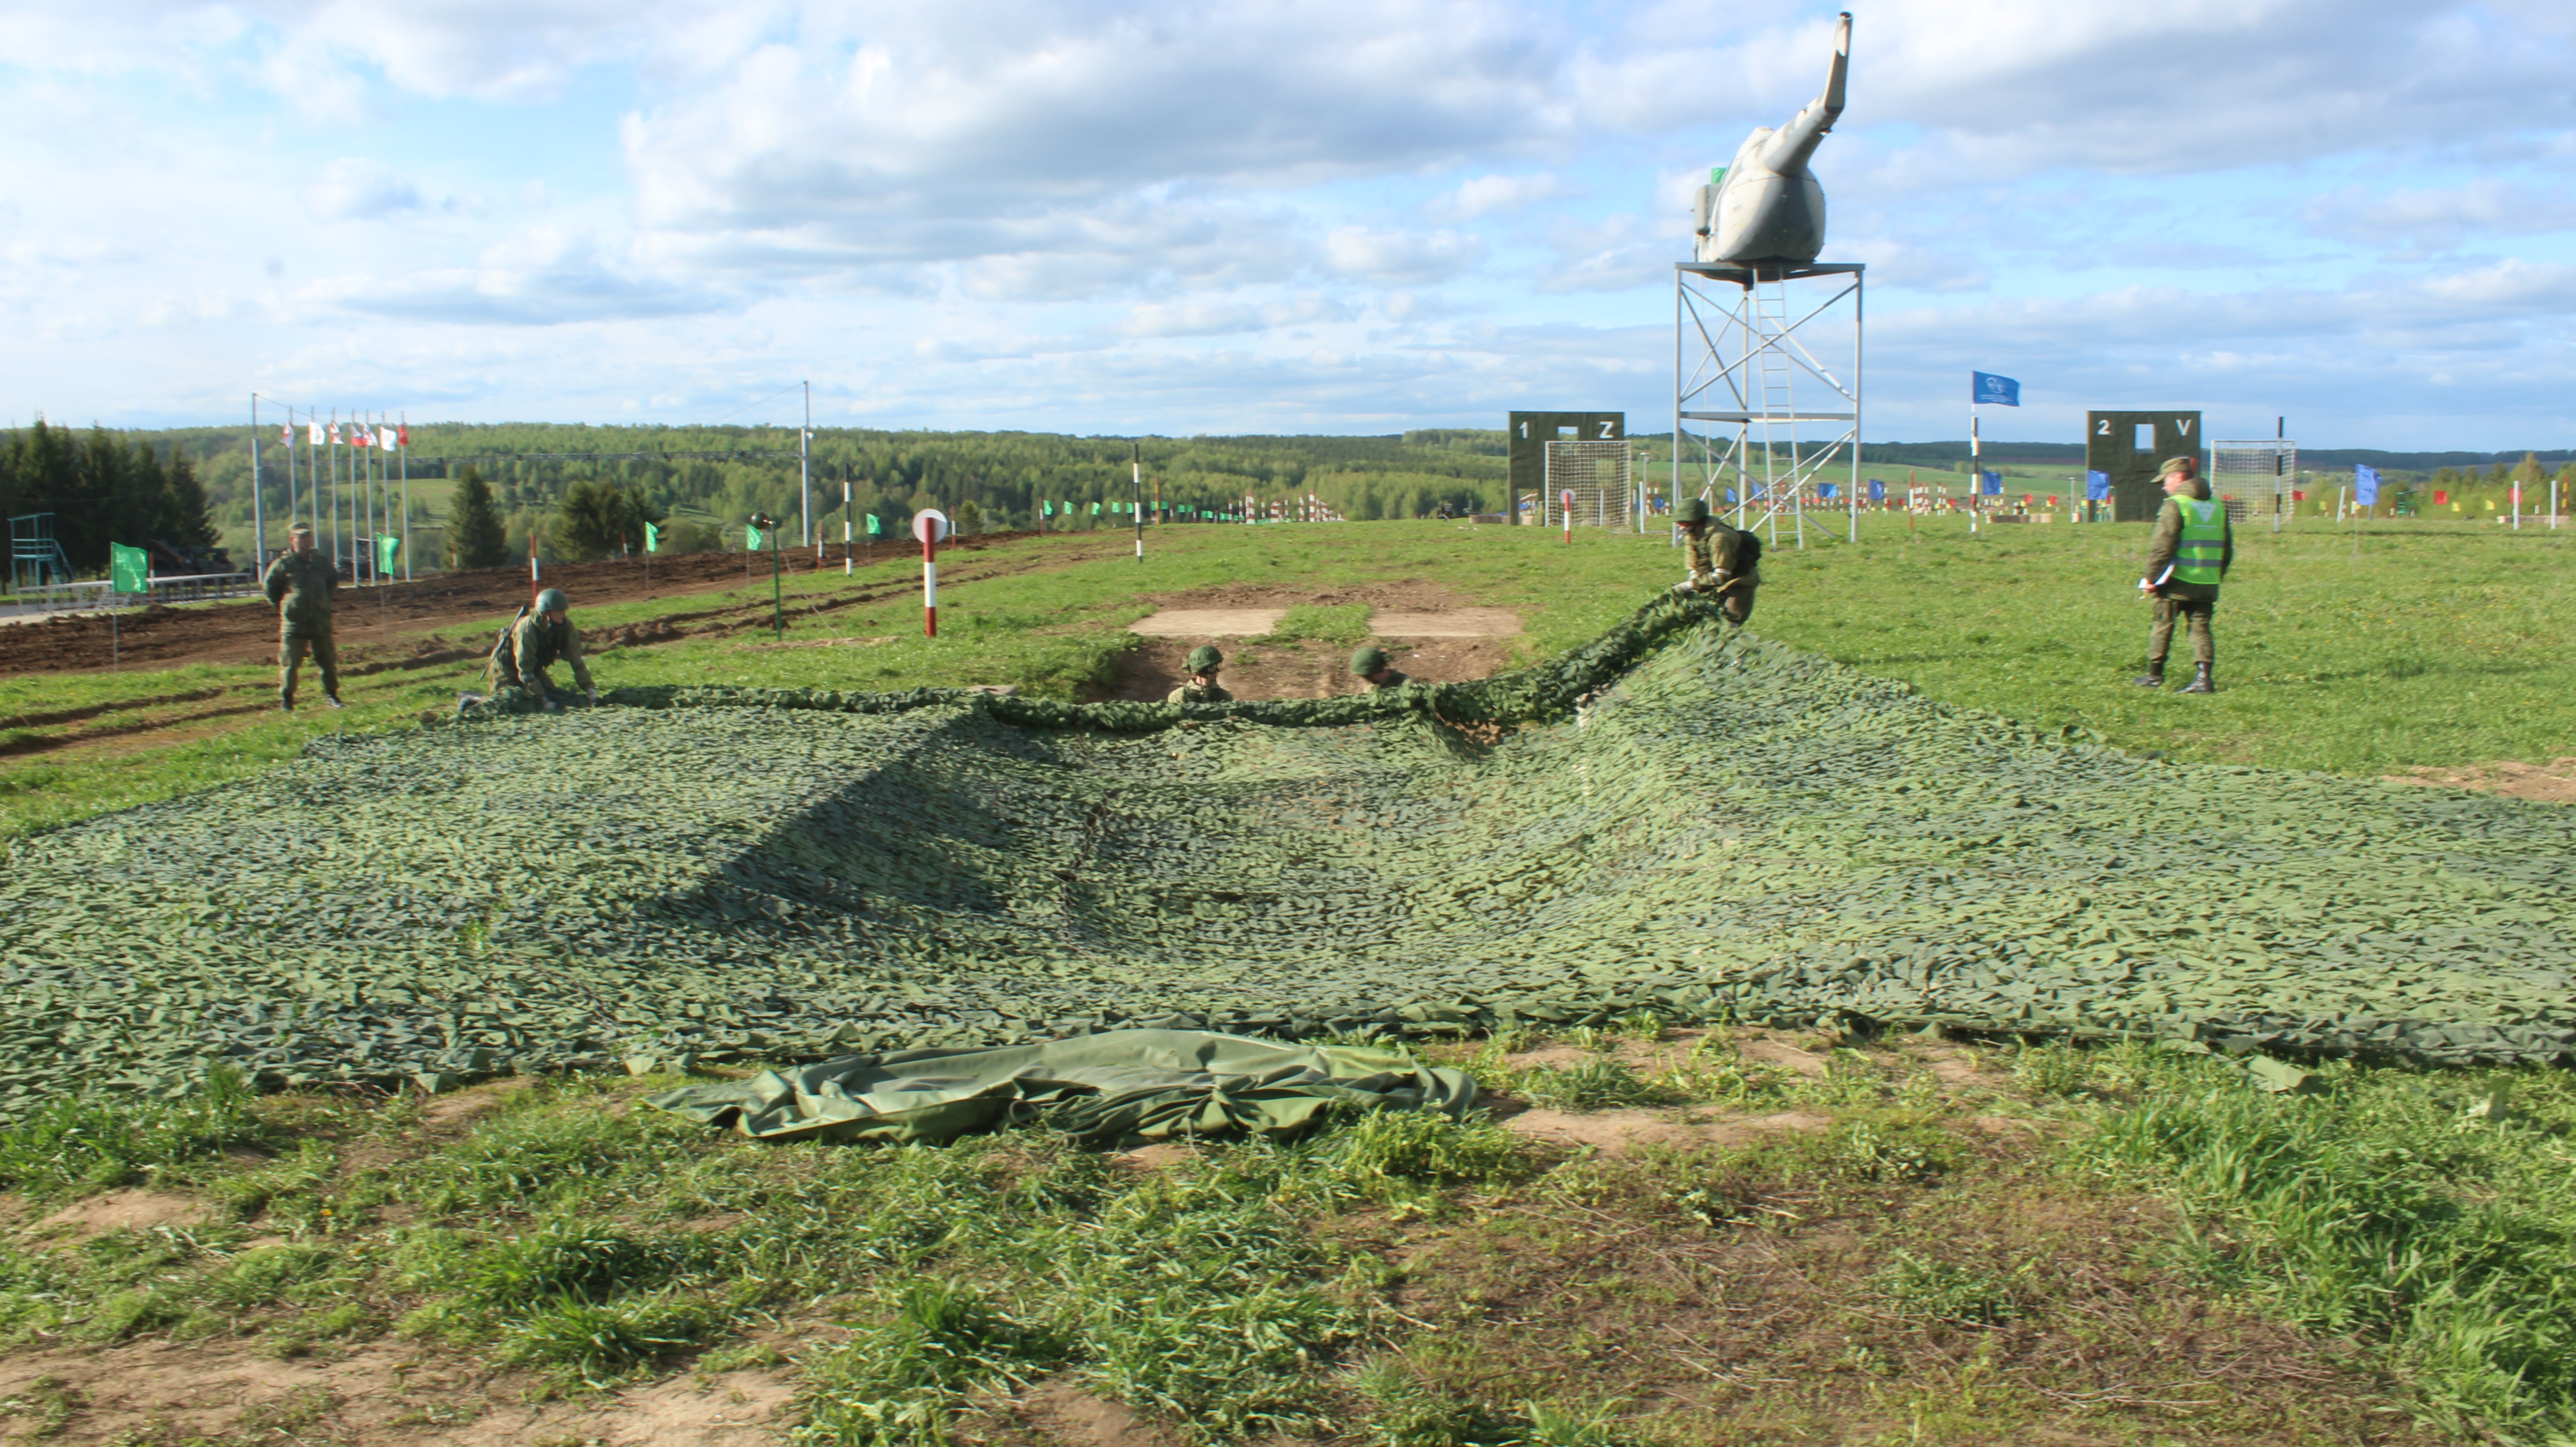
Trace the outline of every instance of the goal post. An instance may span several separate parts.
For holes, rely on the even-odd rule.
[[[2214,498],[2232,499],[2243,506],[2230,508],[2231,518],[2279,531],[2297,515],[2294,495],[2298,482],[2296,442],[2285,439],[2258,439],[2246,441],[2215,441],[2210,444],[2209,481]]]
[[[1597,526],[1609,530],[1635,530],[1639,503],[1633,486],[1630,444],[1624,440],[1561,440],[1545,444],[1545,487],[1541,494],[1542,524],[1561,527],[1570,519],[1574,526]],[[1570,512],[1564,498],[1569,492],[1574,496]]]

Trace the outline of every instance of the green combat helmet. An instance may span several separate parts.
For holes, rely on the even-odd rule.
[[[1688,498],[1679,503],[1675,512],[1675,521],[1684,524],[1708,521],[1711,514],[1706,500],[1699,498]]]
[[[1372,677],[1389,666],[1389,656],[1380,648],[1372,645],[1361,647],[1354,652],[1349,661],[1349,670],[1352,675],[1364,678]]]
[[[1218,668],[1223,663],[1223,654],[1212,645],[1200,645],[1192,650],[1188,657],[1188,667],[1192,673],[1204,673]]]
[[[568,599],[561,589],[554,588],[545,588],[538,596],[533,610],[539,613],[551,613],[568,611]]]

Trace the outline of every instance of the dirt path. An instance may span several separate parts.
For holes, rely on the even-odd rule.
[[[251,601],[173,608],[156,606],[124,614],[113,622],[101,615],[67,616],[0,629],[0,674],[107,670],[113,648],[123,667],[162,668],[193,664],[273,664],[277,616],[263,601]],[[337,615],[344,660],[355,663],[412,653],[408,640],[442,632],[471,636],[496,625],[526,600],[528,580],[523,564],[502,568],[445,574],[384,587],[343,590]],[[546,565],[543,582],[565,589],[581,608],[714,592],[745,585],[743,554],[696,554],[654,560],[649,588],[641,559]],[[1091,534],[1043,539],[1032,533],[1008,533],[949,544],[942,551],[964,556],[951,576],[955,581],[1068,564],[1118,551],[1119,541],[1097,542]],[[790,550],[778,555],[790,575],[838,571],[846,553],[834,543],[819,564],[811,550]],[[882,562],[908,550],[883,543],[860,558]],[[913,589],[909,579],[898,585],[870,584],[865,599]],[[754,582],[767,574],[768,560],[753,556]],[[672,616],[700,620],[742,609]],[[828,600],[845,607],[853,598]]]

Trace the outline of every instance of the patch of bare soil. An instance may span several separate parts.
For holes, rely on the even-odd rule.
[[[194,663],[274,663],[277,615],[262,599],[175,608],[156,605],[118,615],[67,615],[0,629],[0,673],[106,670],[118,658],[124,667],[162,668]],[[439,663],[474,656],[528,596],[529,578],[524,565],[439,574],[411,582],[341,590],[334,621],[345,674],[419,662],[421,635],[461,631],[463,644],[436,642]],[[578,609],[643,599],[718,592],[766,579],[770,562],[740,554],[709,553],[655,559],[648,572],[642,558],[545,564],[543,582],[566,589]],[[1089,535],[1042,539],[1033,533],[1008,533],[951,541],[941,551],[958,559],[944,568],[950,581],[1063,566],[1117,550]],[[823,550],[793,549],[775,555],[789,574],[839,573],[847,550],[834,542]],[[702,622],[720,617],[743,629],[765,624],[771,607],[765,597],[756,604],[680,617]],[[662,640],[688,632],[658,620],[596,640],[602,647]],[[913,591],[917,582],[855,581],[850,593],[826,600],[839,605]],[[894,549],[861,547],[861,560],[882,562]]]
[[[1187,655],[1199,643],[1214,643],[1228,655],[1220,680],[1237,699],[1333,697],[1363,691],[1364,685],[1348,671],[1349,649],[1308,640],[1286,645],[1249,643],[1236,639],[1204,636],[1145,639],[1119,656],[1114,682],[1082,693],[1085,700],[1161,700],[1188,678]],[[1383,640],[1395,668],[1413,678],[1429,682],[1456,682],[1489,677],[1513,666],[1514,656],[1506,639],[1428,639],[1408,646],[1403,640]]]
[[[1817,1113],[1794,1111],[1753,1116],[1692,1111],[1657,1111],[1621,1109],[1576,1113],[1536,1107],[1497,1116],[1507,1130],[1548,1144],[1618,1156],[1645,1146],[1693,1147],[1743,1145],[1768,1134],[1822,1132],[1834,1125],[1831,1117]]]
[[[41,1232],[59,1232],[65,1227],[81,1238],[116,1230],[146,1230],[156,1226],[198,1222],[205,1218],[204,1203],[184,1196],[141,1189],[110,1191],[72,1203],[43,1218],[36,1228]]]
[[[200,1439],[365,1444],[369,1447],[520,1447],[541,1442],[596,1444],[600,1447],[761,1447],[784,1440],[775,1419],[792,1394],[783,1372],[753,1371],[679,1378],[594,1399],[531,1401],[533,1381],[515,1374],[495,1373],[391,1343],[368,1343],[336,1355],[281,1359],[254,1351],[245,1343],[217,1339],[20,1350],[0,1360],[0,1397],[21,1424],[52,1427],[41,1440],[71,1447],[192,1441]]]
[[[2444,1438],[2411,1422],[2397,1384],[2351,1343],[2318,1339],[2214,1305],[2167,1267],[2172,1217],[2153,1201],[2062,1189],[2032,1170],[2025,1141],[1975,1141],[1965,1159],[1930,1181],[1895,1181],[1834,1164],[1828,1152],[1801,1167],[1711,1144],[1576,1163],[1581,1186],[1513,1194],[1465,1221],[1400,1225],[1378,1246],[1404,1266],[1398,1308],[1429,1327],[1405,1345],[1400,1366],[1432,1392],[1458,1401],[1612,1403],[1657,1440],[1852,1444],[1889,1441],[2431,1444]]]
[[[2487,765],[2450,768],[2418,766],[2401,775],[2384,776],[2386,782],[2471,790],[2548,803],[2576,803],[2576,757],[2562,757],[2540,765],[2505,760]]]
[[[1179,1447],[1179,1440],[1123,1405],[1089,1395],[1071,1378],[1058,1378],[1039,1385],[1013,1405],[1009,1414],[1017,1418],[1016,1424],[1050,1447]]]

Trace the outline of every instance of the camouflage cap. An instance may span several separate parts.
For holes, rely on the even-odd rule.
[[[1218,668],[1223,662],[1223,654],[1212,645],[1198,645],[1188,656],[1187,666],[1194,673],[1206,672]]]
[[[1388,655],[1381,648],[1372,645],[1359,648],[1351,656],[1348,669],[1353,675],[1365,678],[1384,670],[1390,665]]]
[[[2195,457],[2184,455],[2166,459],[2159,466],[2157,474],[2159,478],[2177,473],[2187,476],[2198,476],[2198,463]]]
[[[290,537],[301,536],[309,537],[314,535],[314,528],[309,524],[299,522],[291,525],[288,531]]]
[[[1689,498],[1681,501],[1676,508],[1675,517],[1678,523],[1705,522],[1710,518],[1710,509],[1706,500],[1699,498]]]

